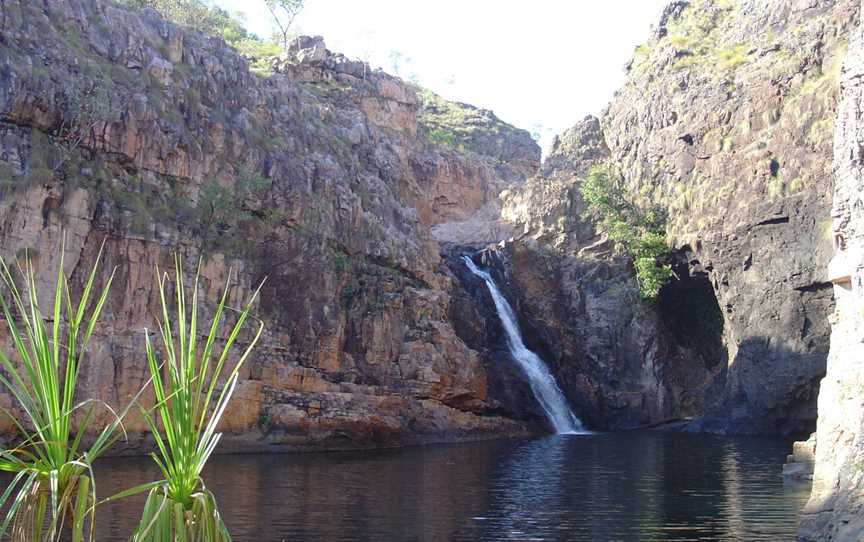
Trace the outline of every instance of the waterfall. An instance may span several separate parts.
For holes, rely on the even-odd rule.
[[[510,353],[527,377],[532,391],[557,434],[571,434],[585,432],[582,424],[570,409],[566,399],[545,363],[524,345],[515,314],[507,301],[501,293],[490,274],[478,268],[468,256],[462,257],[471,272],[484,281],[494,302],[496,310],[506,334]]]

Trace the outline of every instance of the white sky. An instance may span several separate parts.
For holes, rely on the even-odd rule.
[[[448,98],[491,109],[503,120],[541,135],[544,148],[550,143],[552,135],[563,131],[588,114],[598,114],[624,80],[624,67],[636,46],[645,41],[668,0],[509,0],[306,0],[306,7],[294,23],[295,32],[323,36],[330,50],[369,61],[372,67],[381,67],[393,74],[394,50],[401,55],[399,74],[404,78],[415,77],[420,84]],[[272,24],[263,0],[213,0],[228,11],[243,13],[248,29],[264,37],[272,32]]]

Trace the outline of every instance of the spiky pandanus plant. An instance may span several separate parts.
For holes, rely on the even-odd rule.
[[[158,355],[148,334],[146,342],[147,359],[152,377],[155,406],[144,412],[158,450],[152,456],[164,479],[125,491],[114,498],[149,491],[140,522],[132,538],[136,542],[220,542],[232,540],[219,514],[214,496],[205,486],[201,475],[207,461],[219,442],[221,434],[216,430],[237,385],[240,369],[260,337],[264,326],[260,319],[254,335],[233,365],[229,363],[229,356],[260,292],[260,285],[243,307],[231,310],[226,304],[231,278],[230,274],[205,336],[200,333],[198,317],[198,287],[200,268],[195,277],[192,294],[191,306],[187,306],[187,294],[183,282],[181,258],[175,258],[175,294],[174,311],[170,311],[166,290],[168,276],[156,270],[162,310],[159,326],[159,339],[162,356]],[[227,316],[226,310],[236,316],[221,348],[217,347],[221,323]]]
[[[15,448],[0,451],[0,470],[14,474],[12,480],[0,496],[0,507],[9,506],[0,528],[0,538],[9,532],[13,540],[23,542],[56,541],[70,533],[73,541],[92,540],[96,500],[92,464],[121,434],[121,420],[126,411],[118,415],[101,401],[78,399],[76,388],[89,343],[105,303],[114,275],[113,271],[99,292],[94,289],[102,248],[76,303],[72,296],[63,270],[65,241],[62,246],[50,314],[43,313],[38,300],[37,284],[31,259],[25,257],[25,264],[16,261],[15,272],[0,257],[0,276],[7,292],[0,294],[0,304],[12,344],[13,355],[0,352],[0,384],[11,395],[22,415],[1,409],[13,422],[21,437]],[[94,410],[105,407],[111,414],[113,420],[98,431],[94,426]],[[96,438],[87,447],[82,440],[87,433]],[[23,291],[17,285],[16,276],[23,281]]]

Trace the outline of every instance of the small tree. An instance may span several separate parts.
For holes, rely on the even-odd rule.
[[[56,158],[50,165],[54,175],[67,163],[78,150],[96,137],[95,132],[99,126],[117,121],[128,105],[130,99],[115,101],[113,96],[96,82],[86,81],[80,85],[67,81],[68,90],[65,97],[64,108],[66,112],[59,125],[54,132],[54,144],[58,152]]]
[[[283,47],[287,53],[288,47],[289,31],[295,19],[303,9],[304,5],[304,0],[265,0],[265,3],[269,10],[275,23],[279,30]]]
[[[609,171],[602,167],[593,167],[580,186],[580,192],[586,208],[582,218],[594,220],[598,231],[606,235],[612,241],[617,252],[628,255],[633,260],[641,298],[650,302],[656,299],[662,286],[674,278],[671,266],[666,263],[668,252],[665,231],[665,214],[662,209],[656,208],[644,211],[630,201],[622,187],[615,183]]]

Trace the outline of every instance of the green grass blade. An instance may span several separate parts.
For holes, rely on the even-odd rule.
[[[84,520],[88,507],[90,483],[90,478],[86,476],[80,476],[78,483],[77,495],[75,501],[73,521],[73,542],[83,542],[84,536]]]
[[[99,502],[99,504],[104,504],[153,490],[154,489],[162,486],[165,484],[165,480],[160,480],[158,481],[150,482],[138,485],[119,492],[106,498]]]
[[[0,257],[0,283],[5,286],[0,305],[16,356],[0,353],[0,384],[12,397],[16,405],[15,409],[0,408],[0,413],[10,417],[24,439],[11,449],[0,451],[0,470],[15,473],[14,483],[7,487],[1,505],[15,495],[0,531],[0,536],[11,528],[15,539],[46,541],[59,538],[64,529],[72,528],[74,541],[84,542],[83,525],[89,515],[95,513],[95,485],[91,462],[119,437],[129,405],[120,416],[109,406],[101,401],[87,400],[76,405],[75,395],[87,345],[106,305],[116,268],[102,287],[97,287],[98,267],[105,244],[103,243],[78,298],[74,300],[64,271],[65,241],[64,237],[51,296],[41,296],[54,302],[44,314],[41,310],[35,270],[32,262],[15,262],[16,274],[23,280],[21,288],[9,265]],[[101,403],[115,418],[102,429],[94,443],[84,451],[85,435],[93,433],[94,403]],[[77,418],[76,413],[80,408],[88,408],[82,418]],[[93,539],[93,523],[91,519],[89,540]],[[72,436],[72,427],[77,419],[76,432]]]
[[[6,533],[9,526],[15,518],[18,510],[21,504],[27,496],[32,490],[35,483],[38,478],[38,472],[30,472],[28,477],[19,489],[13,502],[2,525],[0,525],[0,536]]]

